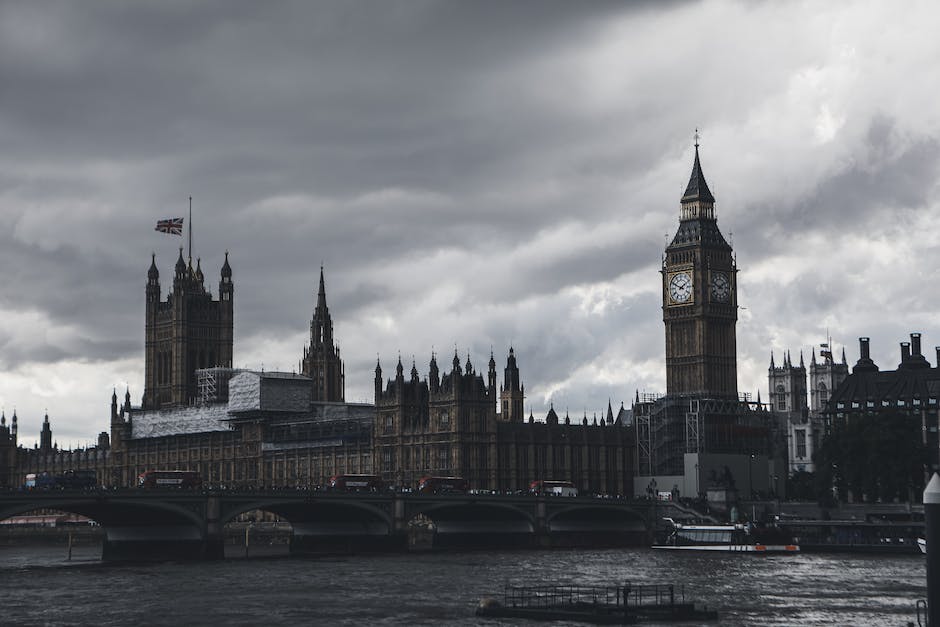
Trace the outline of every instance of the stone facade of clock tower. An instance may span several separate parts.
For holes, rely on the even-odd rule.
[[[662,269],[667,381],[667,395],[691,395],[716,398],[737,398],[736,341],[737,300],[736,295],[736,266],[732,249],[719,230],[714,209],[715,201],[703,176],[696,142],[694,163],[690,181],[681,200],[679,228],[665,252]]]

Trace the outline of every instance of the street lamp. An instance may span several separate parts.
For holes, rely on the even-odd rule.
[[[752,463],[755,457],[755,453],[751,453],[749,457],[748,470],[748,478],[749,494],[748,498],[753,499],[752,471]]]

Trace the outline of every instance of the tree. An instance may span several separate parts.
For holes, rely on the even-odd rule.
[[[908,501],[913,494],[921,494],[924,486],[923,468],[927,458],[927,451],[923,444],[920,418],[894,410],[834,420],[832,431],[825,439],[815,461],[818,468],[816,486],[817,497],[824,501],[826,491],[835,487],[839,499],[845,501],[850,493],[858,501]]]

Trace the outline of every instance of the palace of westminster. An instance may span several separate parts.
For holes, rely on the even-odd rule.
[[[635,399],[630,409],[609,407],[600,421],[559,416],[552,407],[543,419],[523,415],[524,387],[515,350],[510,346],[500,382],[492,353],[484,371],[455,354],[449,365],[432,355],[423,379],[414,363],[407,374],[400,359],[387,379],[379,362],[375,364],[374,404],[344,402],[345,374],[327,303],[322,267],[308,345],[303,350],[298,374],[233,369],[234,285],[227,254],[220,272],[217,300],[209,291],[199,262],[177,258],[170,292],[163,297],[155,257],[149,267],[145,292],[145,379],[141,404],[134,407],[128,390],[122,401],[111,395],[110,431],[99,434],[96,447],[68,451],[54,445],[48,415],[43,422],[37,447],[18,446],[18,416],[0,416],[0,487],[21,487],[27,473],[94,469],[101,486],[133,486],[139,473],[154,469],[196,470],[208,484],[232,486],[315,486],[340,473],[377,474],[393,486],[413,486],[422,475],[463,476],[475,490],[521,490],[537,479],[568,480],[584,492],[642,497],[662,489],[693,497],[720,483],[749,494],[784,495],[786,476],[800,470],[813,470],[812,457],[830,420],[885,407],[906,407],[936,426],[940,372],[921,355],[919,333],[902,345],[902,361],[896,371],[880,371],[868,356],[868,338],[861,338],[861,357],[850,375],[844,353],[836,364],[829,349],[811,357],[807,403],[807,371],[801,355],[797,366],[786,352],[779,366],[771,356],[768,404],[738,395],[736,364],[737,271],[734,253],[717,226],[714,198],[703,176],[696,142],[691,178],[681,199],[679,227],[665,251],[661,270],[667,389],[664,396]]]

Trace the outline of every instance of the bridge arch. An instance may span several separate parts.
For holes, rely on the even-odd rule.
[[[384,525],[385,533],[389,533],[393,523],[391,514],[373,504],[353,499],[306,500],[272,497],[252,497],[247,499],[224,500],[220,520],[223,525],[232,521],[239,515],[254,510],[261,510],[271,512],[283,518],[292,524],[299,524],[324,522],[347,522],[354,526],[364,523]]]
[[[97,522],[104,532],[102,560],[178,559],[200,559],[214,555],[216,550],[207,527],[205,497],[200,494],[181,491],[172,493],[127,492],[123,491],[64,492],[51,491],[19,494],[3,499],[0,503],[0,519],[23,512],[42,508],[81,514]]]
[[[648,522],[643,513],[627,507],[597,503],[588,504],[571,504],[547,513],[545,525],[553,546],[608,546],[645,545],[648,537]]]
[[[143,520],[152,524],[190,525],[200,529],[204,523],[202,513],[179,503],[149,499],[123,499],[119,501],[82,494],[78,495],[44,495],[32,499],[27,496],[18,499],[6,500],[0,508],[0,520],[38,509],[51,509],[85,516],[99,523],[102,527],[140,524]]]
[[[440,533],[484,533],[494,531],[516,533],[534,533],[536,522],[531,513],[512,504],[480,502],[473,502],[440,502],[412,505],[409,509],[410,517],[421,514],[432,520]]]

